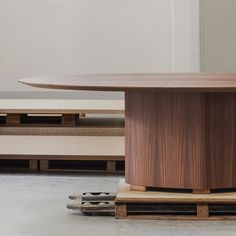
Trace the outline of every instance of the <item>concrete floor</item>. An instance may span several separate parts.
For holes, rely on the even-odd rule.
[[[120,177],[114,176],[56,176],[20,174],[0,174],[0,236],[74,236],[72,235],[81,236],[85,235],[90,236],[96,235],[97,236],[112,236],[119,235],[132,236],[136,235],[175,236],[182,235],[201,236],[205,235],[210,236],[236,236],[236,221],[201,222],[157,221],[144,221],[122,220],[116,220],[112,217],[87,217],[66,209],[66,205],[69,201],[66,197],[73,193],[88,191],[115,191]]]

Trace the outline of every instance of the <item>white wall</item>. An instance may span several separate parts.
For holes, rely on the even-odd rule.
[[[235,28],[236,16],[235,12],[236,6],[236,0],[229,0],[225,1],[219,0],[201,0],[201,67],[202,71],[207,72],[236,73],[236,26]]]
[[[199,71],[199,0],[0,0],[0,91],[35,91],[35,89],[18,84],[16,80],[20,78],[29,76],[86,73],[135,72]]]

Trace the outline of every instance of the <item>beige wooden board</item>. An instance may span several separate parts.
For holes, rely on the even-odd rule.
[[[235,203],[236,201],[236,192],[221,193],[203,194],[182,193],[164,192],[153,192],[149,191],[145,192],[137,191],[130,191],[130,185],[125,183],[125,179],[121,179],[119,185],[116,200],[116,202],[133,203],[131,202],[140,203],[145,202],[172,203],[203,203],[201,202],[208,203]]]
[[[35,136],[27,135],[18,136],[10,135],[6,136],[1,134],[0,138],[0,142],[1,146],[0,150],[0,154],[6,154],[29,155],[85,155],[124,156],[124,137],[92,136]]]
[[[103,114],[124,114],[124,100],[93,100],[95,99],[87,100],[80,99],[76,100],[72,100],[68,99],[60,100],[28,99],[0,99],[0,114],[13,113],[22,113],[29,114],[27,113],[33,114],[37,113],[44,114],[76,114],[80,113]]]
[[[35,136],[36,135],[43,135],[48,136],[46,135],[59,136],[124,136],[125,131],[124,128],[118,127],[65,127],[0,127],[0,135],[31,135]]]

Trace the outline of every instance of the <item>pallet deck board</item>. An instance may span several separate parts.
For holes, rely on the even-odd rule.
[[[181,203],[185,202],[186,203],[194,203],[192,202],[200,203],[205,202],[212,203],[229,202],[227,203],[233,202],[233,204],[236,200],[236,192],[217,193],[211,194],[197,194],[187,193],[165,192],[159,192],[149,191],[145,192],[135,191],[130,191],[130,185],[125,183],[124,179],[121,179],[120,182],[116,200],[118,202],[124,202],[124,198],[126,202],[140,202],[140,203],[148,201],[149,202],[162,202]]]
[[[59,122],[57,117],[48,116],[48,124],[45,120],[45,116],[41,121],[41,117],[33,118],[33,120],[29,119],[20,123],[16,126],[8,124],[4,125],[5,124],[0,125],[0,135],[45,135],[45,136],[49,135],[62,136],[62,135],[71,136],[124,136],[125,131],[124,126],[124,118],[98,117],[89,117],[81,118],[78,122],[78,124],[69,125],[64,123],[62,124]]]
[[[105,127],[56,127],[0,127],[0,135],[22,135],[43,136],[94,136],[124,136],[125,132],[124,128],[120,127],[109,127],[111,128]]]

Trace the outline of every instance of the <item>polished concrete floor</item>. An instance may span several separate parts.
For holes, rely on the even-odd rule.
[[[114,176],[68,176],[16,174],[0,174],[0,236],[74,236],[72,235],[81,236],[85,235],[90,236],[114,236],[118,235],[133,236],[137,235],[174,236],[185,236],[189,235],[194,236],[236,236],[236,221],[194,222],[188,221],[184,222],[174,221],[145,221],[123,220],[116,220],[112,217],[87,217],[66,209],[66,205],[69,201],[66,197],[73,193],[88,191],[115,191],[120,177]]]

